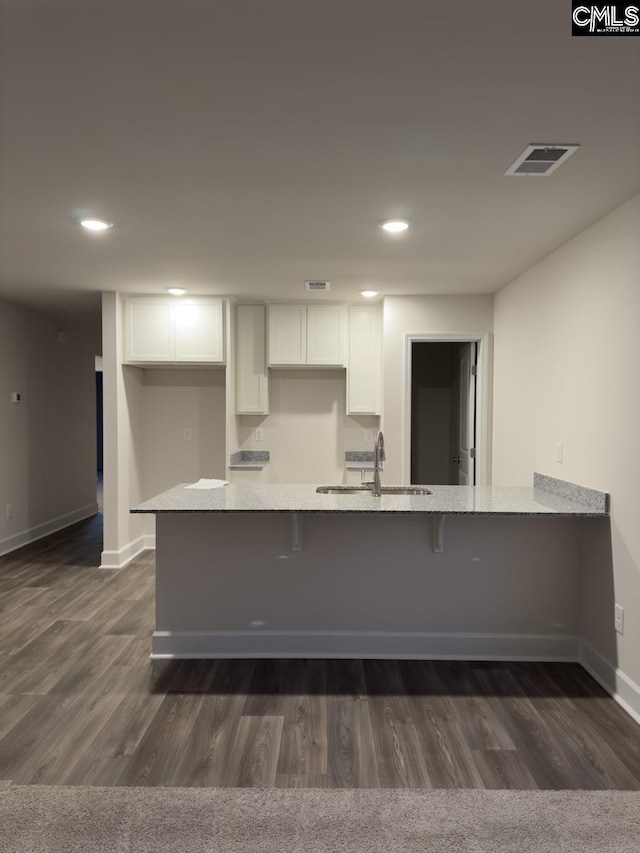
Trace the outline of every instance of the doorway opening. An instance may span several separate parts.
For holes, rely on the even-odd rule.
[[[403,464],[405,481],[415,484],[432,485],[490,485],[489,385],[491,335],[487,334],[407,334],[406,338],[405,363],[405,424],[403,448]]]
[[[97,503],[101,512],[103,508],[103,422],[104,418],[103,411],[103,377],[102,356],[96,356],[95,361],[96,415],[96,467],[97,489]]]
[[[411,402],[411,483],[439,485],[475,485],[476,423],[476,344],[469,342],[412,342]]]

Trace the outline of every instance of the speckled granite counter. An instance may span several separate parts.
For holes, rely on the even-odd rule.
[[[433,494],[426,496],[407,496],[387,495],[377,498],[367,493],[338,495],[317,494],[315,485],[254,484],[249,485],[229,485],[219,489],[207,490],[193,490],[177,486],[135,507],[133,513],[253,513],[268,512],[390,514],[425,514],[491,516],[535,516],[596,517],[608,515],[606,503],[586,502],[562,496],[546,489],[527,487],[484,487],[432,486]]]
[[[345,451],[345,468],[348,470],[372,470],[374,467],[374,453],[370,451]]]
[[[246,450],[233,452],[230,457],[229,470],[251,470],[255,471],[264,469],[270,462],[270,451],[247,451]]]

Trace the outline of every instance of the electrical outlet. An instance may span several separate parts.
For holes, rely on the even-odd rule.
[[[563,462],[563,443],[558,442],[560,443],[557,444],[557,449],[556,460],[559,464]]]
[[[7,504],[6,509],[6,515],[7,519],[11,519],[13,516],[13,508],[12,504]]]
[[[256,428],[255,433],[255,441],[263,441],[263,428]]]
[[[365,430],[365,442],[369,443],[373,443],[374,439],[374,434],[373,430],[369,429]]]
[[[192,428],[190,427],[185,427],[183,430],[183,439],[186,441],[191,441],[192,439]]]
[[[616,604],[614,610],[614,624],[616,632],[622,635],[624,632],[624,610],[621,606]]]

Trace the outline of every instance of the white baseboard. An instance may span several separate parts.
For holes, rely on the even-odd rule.
[[[153,636],[151,657],[155,659],[176,658],[333,658],[509,660],[572,661],[577,660],[578,638],[574,636],[458,633],[327,632],[281,631],[193,632],[156,631]]]
[[[579,662],[600,684],[636,721],[640,723],[640,686],[631,679],[625,673],[604,657],[586,641],[581,639],[579,645]]]
[[[145,550],[150,549],[155,549],[155,535],[143,535],[124,546],[118,550],[108,550],[102,551],[100,569],[118,569],[123,567]]]
[[[97,503],[93,503],[62,515],[1,540],[0,541],[0,556],[6,554],[85,519],[98,513],[99,507]]]

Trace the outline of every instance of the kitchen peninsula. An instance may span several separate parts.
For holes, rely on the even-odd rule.
[[[152,647],[152,658],[251,657],[497,658],[576,659],[583,536],[588,527],[594,535],[608,536],[608,494],[535,474],[533,488],[432,486],[433,495],[317,494],[315,485],[232,485],[210,490],[192,490],[179,485],[133,508],[132,512],[156,514],[156,627]]]

